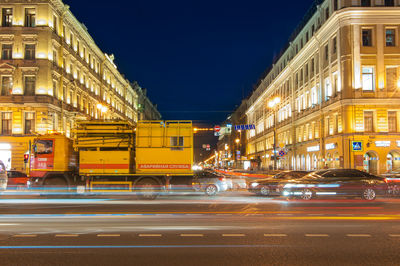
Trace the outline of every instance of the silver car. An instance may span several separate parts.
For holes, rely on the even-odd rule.
[[[1,160],[0,162],[0,190],[6,190],[8,181],[7,173],[6,168],[3,162]]]
[[[206,195],[210,196],[214,196],[219,192],[223,192],[228,190],[229,189],[229,185],[225,176],[222,175],[212,171],[206,170],[195,173],[192,184],[193,189],[196,191],[204,191]]]

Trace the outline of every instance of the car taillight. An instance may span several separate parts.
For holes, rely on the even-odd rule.
[[[220,177],[219,180],[222,181],[226,181],[225,177]]]

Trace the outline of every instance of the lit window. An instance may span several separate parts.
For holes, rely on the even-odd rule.
[[[373,114],[373,111],[365,111],[364,114],[364,131],[367,132],[374,132]]]
[[[395,111],[389,111],[388,114],[388,128],[389,132],[397,132],[397,112]]]
[[[330,97],[332,97],[332,88],[331,83],[329,78],[325,79],[325,99],[328,100],[329,100]]]
[[[363,90],[366,91],[374,91],[374,68],[372,67],[363,67],[362,70],[362,82]]]

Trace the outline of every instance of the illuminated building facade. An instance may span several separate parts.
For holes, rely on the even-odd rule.
[[[292,37],[291,41],[261,80],[249,99],[249,107],[246,112],[248,123],[256,125],[256,130],[252,130],[247,133],[247,152],[249,157],[261,159],[263,168],[274,168],[274,128],[277,134],[276,143],[277,151],[286,155],[277,157],[277,168],[310,170],[326,168],[355,168],[378,174],[390,171],[400,170],[400,132],[399,122],[400,100],[400,0],[326,0],[316,2]],[[271,100],[279,98],[279,104],[271,108]]]
[[[77,119],[123,119],[135,124],[138,119],[138,94],[131,84],[118,70],[113,61],[115,56],[103,53],[90,36],[86,27],[76,19],[70,11],[68,6],[63,4],[61,0],[34,0],[30,1],[12,0],[0,0],[1,25],[0,30],[0,47],[1,51],[0,74],[0,160],[4,161],[10,168],[23,169],[23,155],[27,150],[29,141],[34,135],[47,133],[52,131],[71,136],[71,131]]]

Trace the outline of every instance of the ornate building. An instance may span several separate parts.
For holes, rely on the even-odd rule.
[[[261,80],[249,100],[249,107],[246,112],[248,123],[256,125],[256,129],[247,133],[247,152],[252,159],[259,158],[264,168],[273,168],[275,163],[277,168],[311,170],[325,168],[356,168],[375,173],[382,173],[387,171],[400,170],[400,130],[399,126],[400,96],[400,44],[399,40],[400,18],[400,0],[326,0],[315,2],[303,21],[293,35],[291,41]],[[279,151],[284,156],[278,156]]]
[[[138,119],[138,92],[131,84],[118,70],[113,61],[115,56],[103,53],[90,36],[86,27],[76,19],[70,11],[68,6],[63,4],[61,0],[33,0],[29,1],[15,0],[0,0],[1,23],[0,32],[1,59],[0,64],[0,160],[4,161],[10,168],[23,169],[23,155],[27,150],[29,141],[34,135],[48,133],[49,131],[62,133],[69,137],[76,119],[123,119],[135,124]]]

